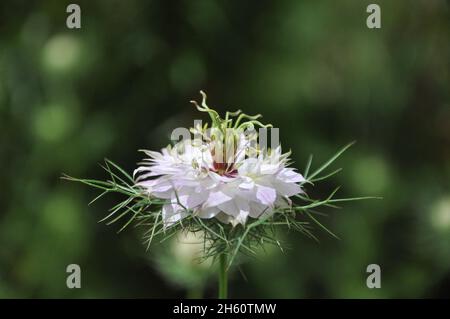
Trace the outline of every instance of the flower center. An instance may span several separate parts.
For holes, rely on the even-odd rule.
[[[219,163],[215,161],[213,163],[213,169],[210,170],[220,175],[228,177],[236,177],[238,173],[237,169],[235,167],[234,163]]]

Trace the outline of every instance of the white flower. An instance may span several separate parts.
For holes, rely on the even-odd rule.
[[[292,168],[287,167],[288,155],[281,153],[280,147],[265,153],[252,149],[250,140],[246,135],[235,133],[232,143],[209,139],[201,140],[186,140],[165,148],[160,152],[144,151],[148,157],[134,172],[136,184],[151,196],[167,200],[162,209],[162,216],[165,227],[169,226],[190,214],[194,214],[201,218],[216,218],[224,223],[245,224],[248,217],[257,218],[271,214],[275,208],[289,207],[290,203],[289,197],[302,192],[300,185],[305,179]],[[224,161],[217,160],[217,152],[223,150]],[[250,156],[252,150],[256,156]]]

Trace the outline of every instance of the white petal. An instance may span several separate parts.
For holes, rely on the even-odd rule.
[[[245,223],[249,214],[250,208],[248,202],[242,199],[238,198],[235,201],[239,210],[239,212],[235,219],[236,224],[239,223],[240,223],[243,225],[245,225]]]
[[[207,207],[217,206],[228,201],[232,200],[232,198],[221,191],[217,191],[215,192],[210,192],[207,200],[205,204],[206,208]]]
[[[198,210],[197,215],[198,216],[201,218],[205,218],[207,219],[215,217],[220,211],[221,210],[216,207],[209,207],[205,208],[202,208]]]
[[[246,177],[243,182],[239,184],[239,187],[240,189],[249,190],[253,189],[255,185],[254,181],[251,178],[247,177]]]
[[[167,204],[163,206],[162,211],[162,218],[164,223],[164,227],[168,227],[172,225],[183,218],[188,215],[184,209],[182,209],[179,205]]]
[[[302,193],[301,187],[298,184],[294,183],[287,183],[279,181],[274,181],[273,184],[279,194],[283,196],[289,196],[287,197],[293,196],[297,194]]]
[[[279,165],[277,164],[265,164],[261,165],[261,174],[273,174],[277,173],[279,169]]]
[[[269,209],[268,206],[255,202],[251,202],[250,205],[250,209],[249,216],[253,218],[257,218],[265,211]]]
[[[215,217],[221,222],[227,224],[231,222],[232,218],[232,216],[230,216],[222,212],[219,212]]]
[[[196,207],[200,205],[208,199],[208,193],[206,192],[194,192],[189,195],[187,200],[186,207],[190,209]]]
[[[284,168],[277,176],[277,178],[281,179],[282,181],[287,182],[296,183],[305,181],[304,177],[300,174],[289,168]]]
[[[260,202],[261,203],[268,206],[271,206],[274,202],[276,198],[276,191],[274,188],[261,185],[257,185],[256,197]]]
[[[234,217],[238,216],[239,212],[239,209],[236,204],[235,201],[229,201],[218,205],[218,208],[228,215],[230,215]]]

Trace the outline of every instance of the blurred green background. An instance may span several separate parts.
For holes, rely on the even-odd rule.
[[[308,155],[313,152],[316,165],[328,159],[338,148],[355,139],[357,143],[334,165],[345,170],[313,192],[322,197],[338,185],[342,185],[340,196],[379,195],[384,200],[350,203],[321,220],[342,238],[338,241],[318,229],[319,244],[293,232],[282,236],[288,247],[285,253],[272,249],[257,259],[249,260],[231,274],[230,297],[269,298],[347,298],[450,297],[450,104],[449,95],[450,21],[449,2],[441,0],[393,1],[135,1],[75,1],[82,10],[82,29],[66,29],[66,6],[73,1],[0,1],[0,255],[0,298],[25,297],[53,298],[154,297],[215,296],[215,279],[206,266],[190,262],[192,246],[174,242],[145,251],[139,228],[116,234],[121,225],[106,226],[97,222],[118,199],[111,196],[88,207],[87,203],[97,194],[94,190],[58,179],[64,173],[79,177],[107,178],[99,165],[106,156],[131,172],[142,156],[137,149],[159,149],[167,145],[172,128],[191,125],[199,115],[187,101],[200,98],[199,89],[207,91],[210,105],[222,111],[241,108],[247,113],[263,113],[265,121],[279,127],[284,150],[292,149],[295,165],[303,171]],[[73,263],[82,266],[82,289],[66,288],[66,266]],[[375,2],[381,6],[382,29],[366,28],[366,5]],[[366,288],[367,264],[380,264],[382,273],[382,289]]]

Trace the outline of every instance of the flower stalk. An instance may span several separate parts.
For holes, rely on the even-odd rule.
[[[218,282],[218,299],[227,299],[228,297],[228,272],[227,257],[225,253],[222,253],[219,257],[219,261]]]

